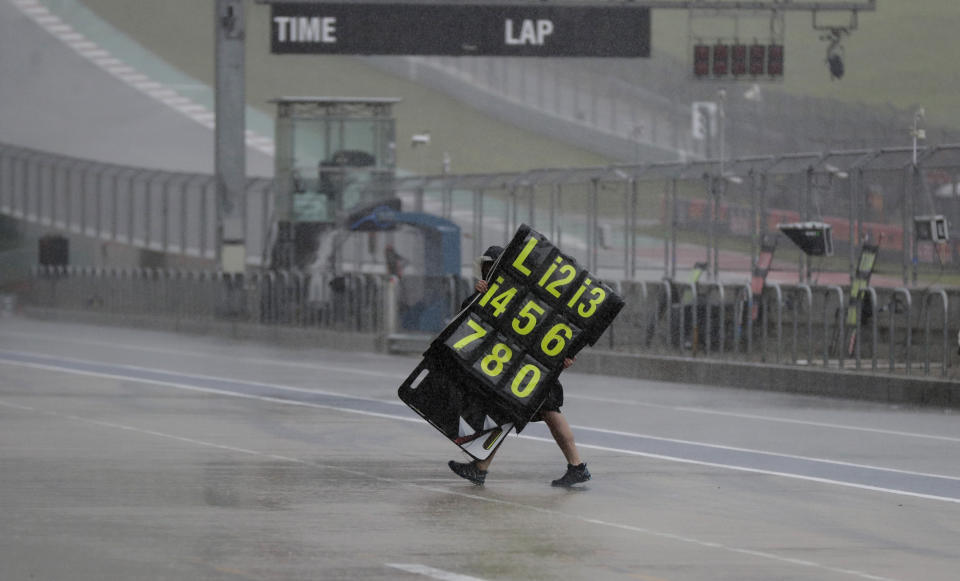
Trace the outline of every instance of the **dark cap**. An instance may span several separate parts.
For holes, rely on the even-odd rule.
[[[504,250],[501,246],[490,246],[484,253],[481,257],[481,262],[492,262],[497,260]]]

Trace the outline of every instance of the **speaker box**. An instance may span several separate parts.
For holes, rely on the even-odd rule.
[[[39,239],[39,263],[43,266],[65,266],[69,264],[69,240],[63,236],[55,235],[48,235]]]
[[[918,240],[931,241],[940,243],[948,241],[949,237],[948,226],[946,219],[943,215],[929,215],[925,216],[914,216],[914,232]]]
[[[833,256],[832,226],[824,222],[798,222],[796,223],[783,223],[778,225],[779,229],[806,254],[814,256]]]

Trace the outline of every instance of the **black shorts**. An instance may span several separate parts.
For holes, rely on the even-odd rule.
[[[531,418],[530,422],[536,422],[543,421],[542,412],[547,411],[560,412],[560,408],[563,404],[563,388],[559,381],[555,381],[543,403],[535,415]]]

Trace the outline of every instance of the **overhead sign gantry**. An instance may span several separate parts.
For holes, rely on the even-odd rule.
[[[625,4],[567,5],[541,2],[536,4],[463,3],[453,4],[350,2],[271,2],[271,52],[279,54],[422,55],[445,56],[491,56],[650,57],[650,10]]]

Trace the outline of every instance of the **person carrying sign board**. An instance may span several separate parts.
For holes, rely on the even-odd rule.
[[[591,475],[585,463],[581,461],[572,430],[565,417],[560,411],[563,401],[563,389],[559,381],[554,381],[544,402],[537,413],[529,421],[544,421],[567,461],[567,469],[563,476],[551,482],[553,486],[568,487],[591,480]],[[484,484],[488,470],[496,451],[482,460],[475,460],[471,462],[448,461],[448,465],[453,472],[479,486]],[[488,288],[487,279],[491,268],[503,252],[503,248],[499,246],[490,246],[479,259],[480,265],[480,277],[475,286],[475,293],[466,298],[461,305],[461,309],[467,308],[475,298],[487,292]],[[573,358],[568,357],[563,360],[563,367],[567,368],[574,363]]]

